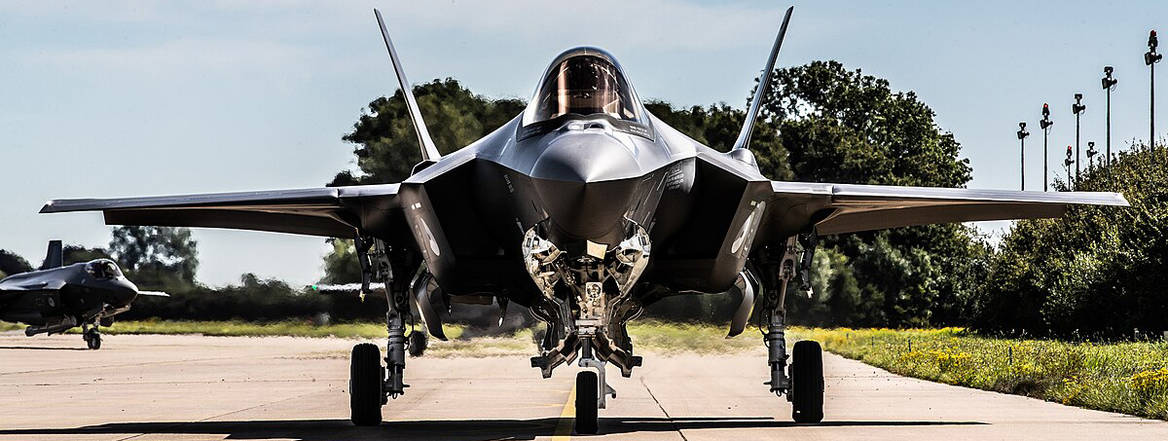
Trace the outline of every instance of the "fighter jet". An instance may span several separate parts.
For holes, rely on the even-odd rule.
[[[52,240],[49,244],[45,262],[41,269],[6,277],[0,281],[0,320],[25,323],[29,325],[24,332],[28,335],[61,333],[80,325],[83,331],[82,335],[89,349],[100,349],[102,341],[99,326],[112,326],[115,316],[130,309],[131,304],[139,295],[156,296],[169,296],[165,293],[150,291],[140,291],[135,284],[125,278],[116,263],[108,259],[99,259],[64,266],[61,240]]]
[[[351,353],[350,418],[357,425],[379,425],[384,403],[405,393],[406,329],[413,301],[431,336],[441,339],[444,304],[496,301],[524,306],[547,327],[531,365],[547,378],[557,366],[575,361],[584,368],[576,377],[576,432],[596,433],[598,411],[615,391],[604,381],[607,364],[627,377],[641,363],[625,325],[654,302],[668,296],[719,293],[741,300],[727,334],[741,334],[760,295],[758,310],[768,354],[770,391],[791,400],[795,422],[818,422],[824,417],[821,347],[813,341],[798,341],[789,353],[784,340],[787,284],[807,270],[818,236],[936,223],[1058,217],[1074,205],[1127,206],[1127,201],[1117,193],[1062,192],[1055,193],[773,181],[761,173],[750,148],[751,135],[792,13],[788,8],[770,52],[738,138],[730,151],[715,151],[673,128],[648,112],[615,56],[596,47],[577,47],[556,55],[540,79],[527,109],[491,133],[448,156],[438,154],[379,11],[374,12],[416,132],[422,158],[405,181],[387,184],[218,194],[50,201],[41,212],[102,211],[107,224],[245,229],[355,239],[366,289],[373,280],[383,282],[389,306],[387,353],[383,360],[375,344],[358,344]]]

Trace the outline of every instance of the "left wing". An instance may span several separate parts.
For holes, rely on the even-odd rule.
[[[359,229],[367,229],[382,223],[390,208],[397,208],[398,184],[373,185],[249,192],[101,199],[70,199],[49,201],[39,212],[52,213],[83,211],[102,211],[107,225],[133,225],[226,228],[348,238],[355,237]]]
[[[1130,206],[1120,193],[1102,192],[1029,192],[1021,191],[841,184],[808,183],[772,181],[772,224],[785,225],[813,223],[818,234],[838,234],[910,226],[943,223],[1061,217],[1071,205]]]

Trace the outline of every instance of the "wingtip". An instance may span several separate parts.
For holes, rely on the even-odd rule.
[[[39,214],[52,213],[55,211],[54,208],[55,200],[50,200],[45,202],[41,209],[40,208]]]

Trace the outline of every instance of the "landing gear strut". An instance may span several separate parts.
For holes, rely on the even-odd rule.
[[[606,397],[616,398],[616,391],[605,380],[605,372],[606,362],[597,358],[593,352],[593,337],[582,337],[580,347],[581,354],[578,366],[592,368],[597,372],[583,371],[578,373],[576,378],[575,421],[575,431],[579,434],[596,434],[598,430],[598,410],[606,408]]]
[[[404,270],[405,256],[398,254],[390,255],[391,251],[385,243],[379,240],[356,238],[356,244],[363,275],[363,293],[368,291],[368,281],[378,276],[384,280],[388,308],[386,319],[388,336],[383,368],[380,359],[380,351],[376,345],[369,343],[360,344],[354,347],[351,360],[350,391],[351,422],[360,426],[375,426],[381,423],[381,406],[387,403],[389,398],[395,398],[403,393],[408,384],[404,384],[404,375],[407,340],[405,331],[410,312],[408,300],[408,287],[401,283],[394,284],[393,269]],[[425,348],[424,336],[418,347]]]
[[[810,235],[800,241],[804,244],[801,260],[797,244],[797,235],[788,239],[781,258],[777,262],[764,256],[761,262],[770,278],[768,285],[772,288],[766,292],[762,311],[765,315],[766,329],[763,340],[768,349],[768,362],[771,372],[769,384],[770,392],[780,395],[786,394],[787,400],[791,402],[793,419],[800,423],[817,423],[823,419],[823,396],[824,388],[822,364],[822,353],[819,343],[812,341],[798,341],[794,347],[794,360],[787,369],[788,356],[785,338],[785,296],[789,282],[796,276],[798,263],[800,277],[806,290],[809,286],[807,271],[814,251],[814,236]]]

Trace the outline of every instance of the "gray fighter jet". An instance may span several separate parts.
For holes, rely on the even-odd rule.
[[[440,155],[429,134],[380,14],[375,12],[421,148],[422,160],[405,181],[391,184],[218,194],[50,201],[43,213],[100,210],[108,224],[232,228],[355,239],[366,283],[383,282],[389,305],[386,365],[375,344],[356,345],[351,356],[350,418],[358,425],[377,425],[386,399],[405,393],[404,372],[410,302],[415,302],[430,335],[443,340],[441,312],[448,303],[513,303],[525,307],[548,326],[532,365],[548,378],[556,366],[576,360],[585,368],[576,378],[576,431],[589,434],[597,431],[597,411],[614,392],[603,380],[608,363],[627,376],[642,363],[626,331],[626,323],[663,296],[720,293],[742,299],[728,334],[741,333],[760,295],[759,313],[769,354],[770,391],[792,400],[794,420],[814,423],[822,419],[823,386],[821,348],[810,340],[794,344],[791,366],[784,338],[784,299],[788,283],[806,270],[818,236],[935,223],[1058,217],[1074,204],[1127,206],[1120,194],[1075,192],[1053,193],[774,181],[761,174],[750,149],[751,133],[792,12],[787,10],[738,139],[730,152],[714,151],[649,114],[614,56],[592,46],[570,49],[555,57],[539,82],[527,110],[483,138],[447,156]]]
[[[101,337],[98,326],[111,326],[116,315],[129,310],[132,302],[140,295],[167,296],[165,293],[139,290],[136,285],[124,277],[117,264],[108,259],[96,259],[88,262],[63,265],[63,253],[61,241],[50,241],[44,265],[39,270],[13,275],[0,280],[0,320],[25,323],[29,325],[24,332],[28,335],[61,333],[80,325],[83,331],[82,336],[90,349],[100,349]]]

